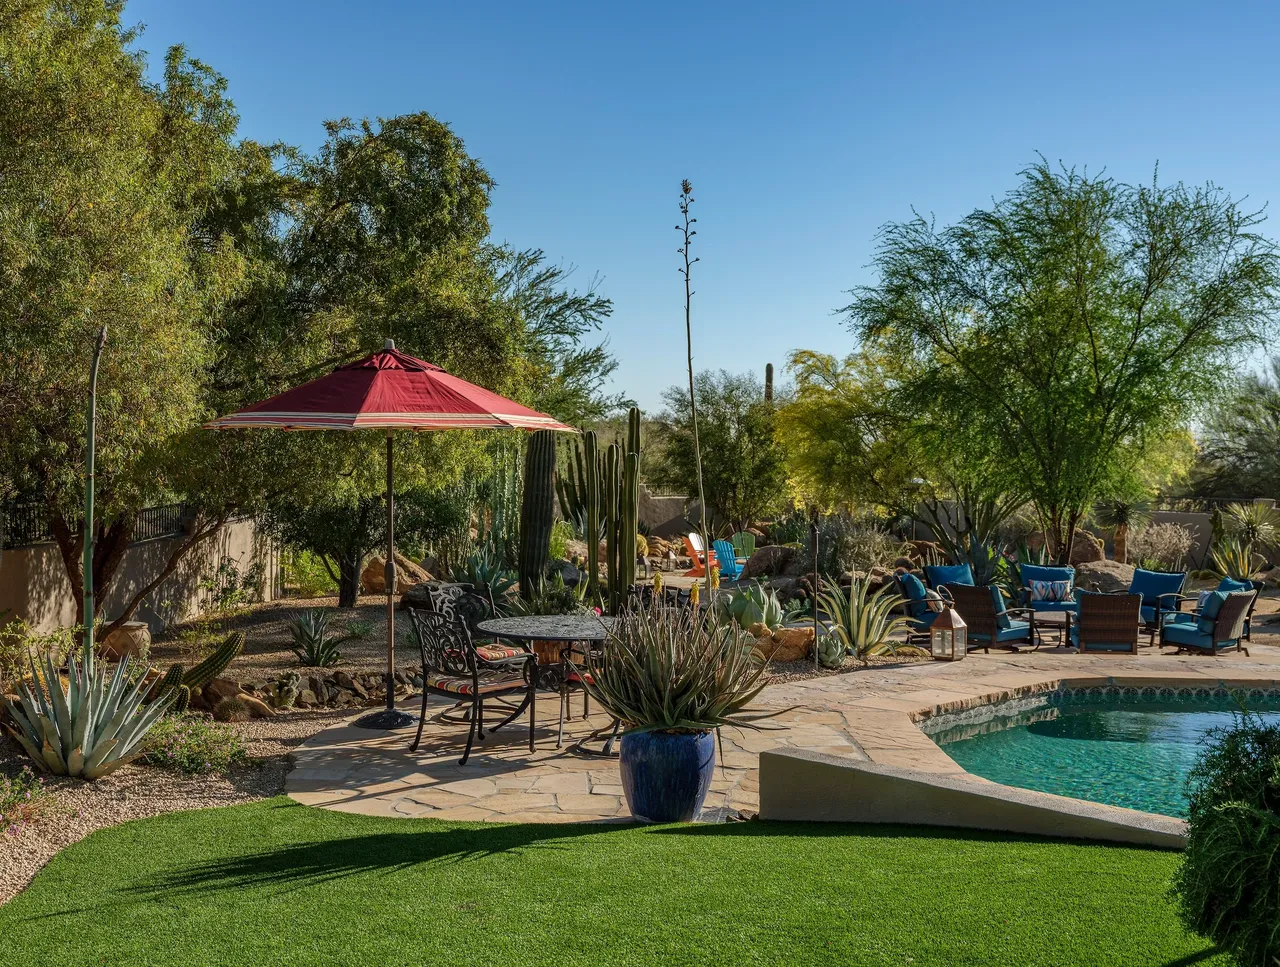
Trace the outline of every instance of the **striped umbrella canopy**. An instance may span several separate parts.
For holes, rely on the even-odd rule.
[[[372,728],[398,728],[412,723],[412,718],[394,709],[394,592],[395,584],[393,431],[399,429],[421,431],[456,429],[543,429],[577,432],[552,418],[450,374],[438,366],[396,350],[390,339],[381,351],[235,413],[218,418],[207,425],[210,430],[265,427],[293,430],[386,430],[387,569],[387,708],[354,723]]]

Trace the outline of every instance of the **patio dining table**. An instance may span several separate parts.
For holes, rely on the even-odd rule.
[[[537,641],[569,645],[582,642],[589,647],[604,641],[608,637],[615,620],[612,616],[587,615],[536,615],[489,619],[476,624],[477,631],[494,637],[529,644],[532,648]],[[615,756],[614,743],[618,730],[616,721],[575,744],[573,750],[586,755]],[[552,662],[546,649],[539,650],[538,687],[560,691],[562,666],[558,660]],[[600,737],[606,730],[610,733],[601,750],[592,749],[584,743]]]

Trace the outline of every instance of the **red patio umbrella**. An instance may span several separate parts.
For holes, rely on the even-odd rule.
[[[445,372],[442,368],[396,350],[389,338],[382,350],[356,362],[339,367],[331,373],[208,424],[209,429],[271,427],[292,430],[386,430],[387,510],[387,708],[357,721],[369,728],[398,728],[412,723],[412,717],[394,709],[394,604],[395,566],[394,562],[393,431],[397,429],[428,430],[506,428],[576,431],[556,420]]]

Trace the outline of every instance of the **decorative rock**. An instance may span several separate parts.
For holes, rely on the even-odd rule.
[[[318,704],[317,696],[310,688],[305,688],[300,691],[295,703],[300,707],[312,706]]]
[[[1105,560],[1104,544],[1102,540],[1084,531],[1077,531],[1072,546],[1070,557],[1071,564],[1075,565]]]
[[[149,653],[151,638],[149,627],[144,621],[130,621],[124,623],[98,644],[98,654],[111,661],[117,661],[126,656],[136,657],[145,660]]]
[[[743,578],[764,577],[782,574],[795,556],[795,549],[782,545],[768,545],[757,549],[751,556],[744,567]]]
[[[222,678],[214,678],[203,688],[201,697],[206,704],[213,708],[227,699],[238,698],[243,691],[241,685],[233,680]]]
[[[362,592],[366,594],[386,594],[385,572],[386,558],[374,554],[361,572],[360,583]],[[432,574],[397,552],[395,556],[397,590],[403,590],[415,584],[433,580]]]
[[[1111,560],[1101,560],[1079,564],[1076,568],[1075,586],[1088,590],[1096,586],[1098,590],[1105,592],[1127,590],[1130,586],[1135,569],[1133,565]]]
[[[770,638],[758,639],[755,650],[766,658],[780,662],[801,661],[809,656],[814,638],[814,628],[786,628],[775,630]]]
[[[934,541],[922,540],[910,540],[906,542],[911,547],[911,558],[918,562],[945,561],[947,556],[941,545]]]
[[[256,718],[267,718],[276,716],[275,711],[266,703],[254,696],[246,693],[242,693],[235,699],[246,707],[249,717]]]

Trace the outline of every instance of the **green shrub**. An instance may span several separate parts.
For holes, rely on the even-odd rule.
[[[550,538],[549,551],[552,560],[563,560],[568,558],[568,544],[575,536],[574,526],[570,522],[563,520],[558,520],[553,525]]]
[[[160,720],[149,734],[144,758],[149,764],[177,770],[185,774],[211,773],[224,774],[234,766],[248,760],[241,735],[232,728],[215,723],[201,713],[187,712],[180,715],[171,715]]]
[[[56,666],[61,666],[69,655],[76,641],[83,637],[83,629],[79,627],[60,628],[47,633],[36,633],[22,618],[14,618],[0,626],[0,686],[5,686],[15,682],[29,672],[28,656],[50,654]],[[0,621],[4,621],[5,613],[0,613]]]
[[[306,598],[337,595],[338,585],[329,572],[320,557],[311,551],[289,551],[283,556],[284,580],[286,587],[293,589],[301,597]]]
[[[1273,967],[1280,962],[1280,725],[1270,725],[1246,712],[1233,726],[1219,731],[1193,770],[1189,780],[1189,840],[1173,889],[1183,923],[1233,955],[1241,967]]]

